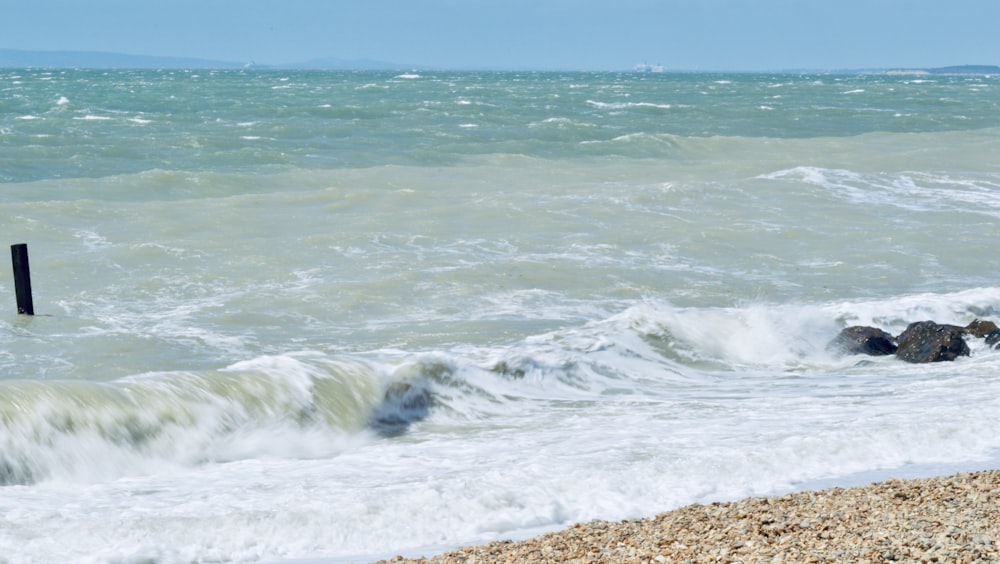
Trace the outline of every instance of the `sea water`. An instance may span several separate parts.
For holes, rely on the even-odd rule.
[[[2,69],[0,73],[0,241],[28,244],[36,316],[17,315],[9,267],[0,281],[0,398],[0,562],[361,561],[523,536],[589,520],[647,516],[683,505],[993,465],[1000,445],[1000,352],[973,341],[971,357],[933,365],[833,354],[825,347],[845,325],[875,325],[897,335],[910,322],[927,320],[964,325],[978,318],[1000,322],[1000,77],[886,75],[356,72]]]

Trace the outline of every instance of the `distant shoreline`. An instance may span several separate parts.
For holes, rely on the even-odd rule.
[[[0,68],[104,69],[181,69],[216,70],[239,69],[274,70],[299,70],[440,71],[578,72],[611,72],[632,73],[637,72],[631,67],[601,70],[571,69],[486,68],[440,68],[423,65],[405,64],[367,59],[320,58],[308,61],[270,65],[256,63],[252,61],[238,62],[186,57],[173,57],[89,51],[47,51],[8,49],[0,48]],[[989,75],[1000,74],[1000,65],[956,65],[944,67],[904,67],[853,69],[768,69],[737,71],[720,69],[694,70],[658,68],[657,73],[701,73],[750,74],[763,72],[784,74],[795,73],[919,75]]]
[[[913,69],[902,68],[898,69],[888,69],[884,71],[885,74],[894,75],[987,75],[1000,74],[1000,66],[988,65],[960,65],[958,66],[953,66],[923,69],[919,68]]]

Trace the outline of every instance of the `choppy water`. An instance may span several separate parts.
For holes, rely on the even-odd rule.
[[[677,506],[890,475],[909,475],[993,464],[1000,446],[1000,354],[974,344],[973,356],[937,366],[833,356],[824,347],[847,324],[874,324],[898,334],[912,320],[966,324],[976,318],[1000,320],[997,243],[1000,202],[1000,77],[908,77],[809,75],[217,72],[2,69],[0,81],[0,240],[30,245],[36,317],[17,316],[8,266],[0,285],[10,304],[0,320],[0,562],[265,561],[304,558],[359,560],[524,535],[591,519],[648,515]]]

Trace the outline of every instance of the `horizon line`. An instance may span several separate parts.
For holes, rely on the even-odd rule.
[[[855,74],[871,72],[929,72],[948,69],[989,69],[994,72],[1000,72],[1000,65],[962,64],[936,66],[811,67],[737,69],[715,68],[669,68],[662,65],[649,65],[644,62],[616,68],[547,67],[486,66],[478,67],[405,64],[368,58],[347,59],[333,56],[322,56],[296,62],[272,63],[240,62],[191,56],[182,56],[135,54],[111,51],[79,50],[40,50],[9,48],[0,48],[0,68],[114,69],[148,69],[163,68],[221,70],[252,69],[261,70],[347,70],[493,72],[623,72],[641,74],[700,73],[848,73]],[[58,62],[51,61],[41,64],[9,64],[2,59],[5,52],[10,55],[16,54],[26,58],[35,57],[97,57],[130,59],[142,63],[134,66],[104,62],[75,64],[68,61]],[[157,65],[157,61],[167,64]],[[648,67],[644,71],[638,67]]]

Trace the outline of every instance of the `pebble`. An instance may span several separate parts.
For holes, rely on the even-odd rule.
[[[943,477],[907,480],[895,479],[854,488],[834,488],[817,492],[798,492],[778,497],[755,497],[733,502],[692,505],[649,518],[616,522],[598,521],[574,525],[568,529],[519,542],[503,541],[460,549],[429,558],[406,559],[398,556],[382,563],[443,564],[477,564],[522,562],[561,563],[740,562],[744,563],[787,562],[954,562],[983,563],[1000,561],[1000,552],[994,539],[1000,538],[1000,470],[988,470]]]

